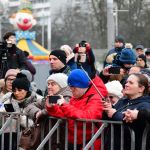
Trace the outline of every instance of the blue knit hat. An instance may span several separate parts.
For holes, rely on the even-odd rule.
[[[136,62],[136,56],[133,50],[129,48],[124,48],[121,53],[121,54],[119,58],[120,62],[124,64],[135,64]]]
[[[74,69],[70,74],[68,77],[68,85],[71,87],[88,88],[89,86],[90,81],[88,77],[84,71],[80,69]]]

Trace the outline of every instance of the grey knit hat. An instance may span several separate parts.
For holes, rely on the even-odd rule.
[[[66,74],[62,73],[55,73],[57,74],[53,74],[48,77],[47,82],[47,84],[49,80],[51,80],[55,82],[62,88],[66,87],[68,85],[67,82],[68,76]]]

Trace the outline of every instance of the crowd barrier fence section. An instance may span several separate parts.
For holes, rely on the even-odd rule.
[[[99,149],[104,150],[105,148],[105,138],[107,135],[105,131],[109,126],[110,130],[110,150],[114,150],[115,144],[114,140],[115,138],[114,131],[115,125],[120,126],[120,145],[120,150],[124,150],[124,125],[122,122],[116,121],[97,120],[77,119],[71,119],[74,122],[74,136],[73,134],[74,139],[73,150],[78,150],[78,143],[77,145],[78,138],[77,134],[78,130],[78,124],[82,125],[82,133],[83,137],[82,138],[82,142],[81,146],[83,150],[87,150],[89,149],[94,150],[94,142],[97,140],[101,140],[101,148]],[[68,150],[68,122],[70,119],[63,118],[48,117],[46,121],[43,121],[43,126],[41,130],[41,142],[37,149],[38,150],[53,150],[52,143],[53,140],[52,137],[55,133],[56,141],[56,143],[60,149]],[[13,113],[0,113],[0,148],[1,150],[5,150],[5,146],[4,141],[5,143],[5,139],[4,137],[5,133],[9,133],[9,150],[13,149],[12,148],[13,140],[13,133],[15,132],[17,136],[17,142],[16,140],[17,146],[17,150],[20,150],[19,146],[19,142],[21,134],[21,127],[20,116],[25,114]],[[143,133],[142,140],[142,149],[140,150],[146,150],[146,142],[148,133],[150,130],[150,126],[148,123]],[[133,130],[129,128],[131,141],[131,150],[135,150],[135,134]],[[88,141],[86,141],[86,131],[88,128],[87,123],[89,126],[89,122],[91,126],[90,131],[91,129],[91,139]],[[60,135],[63,131],[64,133],[63,137],[64,139],[64,148],[59,147],[61,143],[62,138]],[[46,133],[45,131],[46,125],[48,129]],[[26,126],[28,126],[28,121],[26,121]],[[14,121],[15,123],[15,128],[14,125]],[[64,128],[61,127],[64,126]]]

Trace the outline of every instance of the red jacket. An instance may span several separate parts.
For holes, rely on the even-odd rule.
[[[90,120],[96,119],[100,119],[102,118],[103,106],[101,98],[95,89],[93,85],[92,85],[84,95],[80,98],[74,98],[74,97],[70,99],[70,103],[68,104],[63,104],[62,106],[54,105],[56,106],[51,106],[47,103],[46,102],[46,107],[49,115],[51,116],[62,117],[77,119],[92,119]],[[107,91],[105,86],[101,79],[99,77],[95,77],[93,80],[97,87],[101,92],[103,96],[105,96],[107,95]],[[69,132],[68,133],[69,143],[74,143],[74,122],[73,120],[69,120],[68,123],[68,128]],[[77,127],[77,144],[82,144],[83,134],[83,126],[82,122],[78,122]],[[86,141],[89,141],[91,138],[91,123],[87,123],[86,130]],[[92,95],[90,99],[88,101],[88,97],[91,95]]]

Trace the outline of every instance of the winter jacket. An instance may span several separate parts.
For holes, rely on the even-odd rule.
[[[28,109],[28,115],[32,118],[34,118],[37,112],[41,110],[42,110],[43,115],[47,115],[47,111],[45,109],[45,99],[41,100],[43,101],[34,102],[29,105],[28,106],[27,111]],[[72,92],[71,94],[70,88],[66,87],[64,88],[63,88],[57,93],[55,94],[58,95],[62,95],[65,99],[68,103],[69,101],[72,96]]]
[[[146,109],[150,109],[150,96],[142,96],[135,99],[130,100],[127,98],[122,99],[118,101],[118,102],[115,106],[115,108],[117,111],[112,117],[111,119],[117,121],[122,121],[124,116],[123,113],[125,111],[128,109],[134,110],[133,109],[141,110]],[[140,121],[141,120],[136,120],[132,123],[130,123],[126,124],[125,122],[124,131],[125,134],[124,139],[125,140],[124,143],[125,143],[124,146],[125,146],[124,149],[126,150],[131,149],[129,148],[131,143],[130,134],[128,127],[129,127],[134,130],[135,134],[135,149],[137,150],[141,150],[142,136],[144,130],[146,126],[146,122]],[[120,132],[117,131],[120,131],[120,127],[115,126],[114,133],[116,138],[115,143],[115,149],[118,150],[120,149],[120,142],[117,141],[120,139]]]
[[[36,93],[32,92],[28,97],[20,101],[16,100],[13,95],[13,92],[11,95],[10,92],[7,96],[7,101],[5,98],[5,102],[4,100],[3,104],[7,104],[11,103],[13,106],[15,112],[21,113],[25,113],[25,115],[22,115],[20,119],[21,119],[21,125],[22,127],[26,127],[26,116],[29,116],[29,114],[31,110],[32,109],[28,109],[29,104],[30,104],[37,101],[41,101],[41,99],[37,99]],[[29,124],[27,125],[31,126],[33,125],[33,123],[32,118],[28,117],[30,118],[29,120]],[[4,112],[6,111],[4,107],[0,107],[0,112]]]
[[[73,97],[71,98],[69,103],[68,104],[64,104],[60,106],[56,105],[52,107],[48,107],[51,106],[46,104],[46,108],[50,116],[60,117],[64,117],[74,119],[91,119],[89,120],[97,119],[101,119],[102,117],[103,108],[102,99],[95,89],[93,85],[91,85],[87,91],[83,96],[79,98],[75,98]],[[105,85],[103,83],[100,78],[96,76],[93,80],[93,81],[103,96],[106,96],[107,92]],[[68,135],[69,143],[74,143],[74,122],[73,120],[69,120],[68,123],[68,131],[69,131]],[[82,144],[83,136],[83,124],[80,122],[78,122],[77,125],[77,144]],[[87,122],[86,127],[86,141],[89,141],[91,138],[91,123]]]
[[[28,70],[32,73],[33,71],[35,74],[35,70],[32,69],[36,69],[32,67],[34,66],[32,66],[28,63],[27,59],[24,54],[24,52],[17,47],[15,46],[17,45],[13,45],[13,47],[9,48],[6,49],[9,50],[4,52],[6,52],[6,56],[7,64],[6,62],[4,66],[0,65],[0,72],[2,76],[0,77],[4,78],[5,74],[6,73],[8,69],[17,69],[17,68],[21,70],[23,69],[27,69]],[[2,59],[4,54],[1,54],[0,52],[0,64],[2,64],[1,61],[2,63]],[[4,67],[4,69],[1,68]]]

